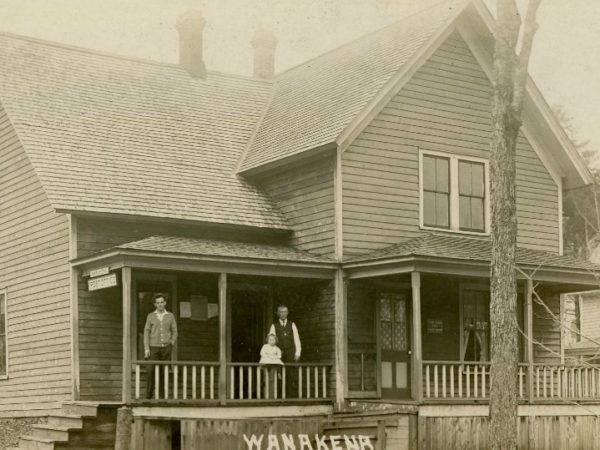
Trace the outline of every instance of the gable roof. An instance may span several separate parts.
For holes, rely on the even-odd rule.
[[[475,17],[477,31],[489,34],[489,12],[480,0],[447,0],[396,23],[311,60],[276,77],[275,83],[211,72],[206,80],[193,79],[180,66],[126,58],[0,33],[0,104],[7,112],[53,207],[58,211],[134,215],[287,230],[286,221],[267,194],[243,178],[235,175],[235,171],[245,174],[305,155],[314,149],[343,148],[387,97],[452,28],[451,24]],[[539,145],[559,167],[564,167],[565,188],[589,182],[581,162],[531,82],[531,108],[526,103],[525,112],[533,111],[532,120],[541,131]]]
[[[446,0],[376,32],[358,39],[286,72],[277,77],[271,99],[238,166],[238,173],[251,174],[282,163],[287,160],[292,161],[320,149],[339,148],[343,151],[370,122],[420,66],[455,28],[468,35],[484,68],[491,73],[494,42],[493,36],[494,18],[482,0]],[[523,131],[557,183],[569,189],[592,183],[590,171],[531,78],[529,78],[523,113]]]
[[[280,229],[287,229],[286,221],[266,195],[234,173],[236,163],[249,138],[270,91],[269,83],[241,77],[210,73],[205,81],[192,78],[179,66],[119,57],[0,33],[0,104],[7,112],[53,207],[60,211],[138,215]]]
[[[241,162],[238,171],[243,173],[272,162],[297,155],[315,148],[334,143],[338,137],[396,73],[409,63],[411,59],[457,12],[454,2],[444,1],[382,29],[358,39],[287,71],[277,76],[270,101]]]

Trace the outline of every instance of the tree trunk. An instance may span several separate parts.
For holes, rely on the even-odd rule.
[[[535,14],[541,0],[531,0],[525,22],[520,55],[516,54],[521,24],[515,0],[497,0],[498,7],[494,61],[491,152],[490,159],[492,257],[491,262],[491,301],[490,305],[491,345],[490,427],[489,431],[490,447],[495,450],[517,448],[518,417],[517,412],[518,337],[516,263],[517,222],[516,215],[516,191],[515,187],[516,171],[516,144],[521,122],[521,115],[526,88],[527,68],[533,36],[536,29]]]

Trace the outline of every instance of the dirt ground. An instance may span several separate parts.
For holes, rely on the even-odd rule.
[[[44,419],[38,418],[15,418],[13,419],[0,419],[0,450],[4,450],[9,447],[13,447],[18,446],[18,439],[20,435],[27,434],[29,433],[33,424],[44,422]]]

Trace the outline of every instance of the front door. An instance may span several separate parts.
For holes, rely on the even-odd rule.
[[[398,292],[378,292],[379,339],[381,350],[381,392],[383,398],[410,398],[411,393],[410,378],[410,337],[411,333],[410,320],[410,291],[402,291]]]
[[[260,350],[265,341],[267,331],[266,326],[266,303],[263,292],[251,291],[232,290],[231,297],[232,318],[231,325],[231,362],[259,363],[260,357]]]

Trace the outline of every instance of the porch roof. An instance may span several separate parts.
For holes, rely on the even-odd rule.
[[[315,255],[289,246],[266,244],[260,244],[221,240],[157,235],[140,240],[116,246],[115,249],[128,249],[152,252],[171,253],[178,253],[194,255],[238,257],[243,258],[306,262],[335,262],[328,257]]]
[[[384,264],[401,260],[413,261],[418,260],[424,260],[440,262],[478,264],[491,262],[492,245],[490,237],[474,237],[470,236],[429,233],[422,236],[363,255],[347,260],[345,267],[350,269],[370,265]],[[516,259],[518,266],[529,271],[533,270],[537,274],[550,271],[555,272],[575,272],[589,277],[590,282],[595,281],[596,276],[600,275],[600,266],[572,256],[555,254],[550,252],[518,247]]]
[[[238,241],[176,236],[156,235],[139,240],[118,245],[91,255],[72,260],[73,266],[84,268],[87,272],[97,266],[109,265],[112,269],[125,265],[145,267],[151,267],[146,263],[140,264],[140,261],[161,260],[154,268],[175,269],[182,269],[182,261],[191,268],[203,269],[198,265],[208,263],[209,270],[220,271],[228,264],[264,266],[300,267],[330,271],[336,268],[335,261],[325,256],[315,255],[290,246],[269,244],[240,242]],[[179,261],[178,265],[174,265],[172,261]]]

